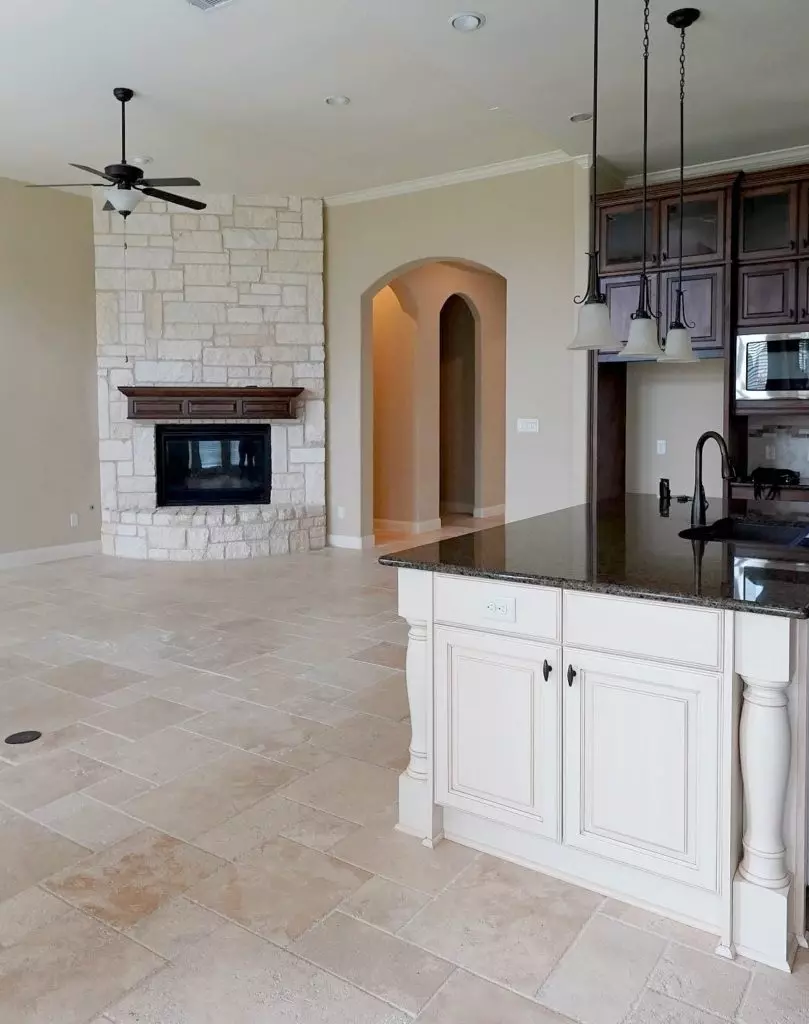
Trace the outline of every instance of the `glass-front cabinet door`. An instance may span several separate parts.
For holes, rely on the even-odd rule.
[[[683,206],[683,264],[690,265],[720,262],[725,259],[725,207],[726,195],[723,190],[686,196]],[[660,210],[660,257],[662,266],[676,264],[679,258],[680,244],[680,210],[679,197],[662,200]]]
[[[750,259],[785,258],[798,251],[798,197],[799,187],[796,183],[776,186],[765,186],[744,190],[741,197],[739,240],[739,259]]]
[[[630,272],[641,269],[643,252],[643,208],[641,203],[627,203],[601,208],[599,220],[599,259],[601,273]],[[658,266],[658,202],[647,204],[647,259],[650,269]]]

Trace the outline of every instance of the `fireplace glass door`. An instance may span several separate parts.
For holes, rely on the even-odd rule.
[[[266,503],[270,501],[271,479],[271,458],[270,427],[258,425],[202,425],[186,426],[162,425],[156,427],[157,504],[161,506]]]

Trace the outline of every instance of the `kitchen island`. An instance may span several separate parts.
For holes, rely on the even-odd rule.
[[[809,675],[809,538],[809,528],[792,530],[792,546],[774,544],[766,531],[750,530],[743,543],[682,538],[691,507],[631,494],[618,503],[580,506],[387,555],[380,562],[398,568],[399,612],[410,624],[406,670],[412,729],[409,767],[400,778],[399,829],[432,844],[445,837],[680,919],[719,935],[717,953],[731,958],[737,954],[789,971],[797,944],[806,945],[807,679]],[[726,508],[715,502],[708,518],[744,517],[745,523],[798,522],[794,505],[734,502]]]

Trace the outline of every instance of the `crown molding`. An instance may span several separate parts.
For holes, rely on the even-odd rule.
[[[380,186],[358,191],[334,195],[325,197],[324,201],[327,206],[344,206],[379,199],[397,196],[538,169],[544,167],[571,162],[571,155],[561,150],[555,150],[512,160],[484,165],[438,175]]]
[[[732,171],[749,171],[768,170],[778,167],[809,163],[809,146],[799,146],[790,148],[759,153],[716,161],[686,166],[684,170],[686,178],[702,177]],[[648,180],[649,184],[665,183],[677,180],[679,173],[678,167],[649,173]],[[642,185],[642,175],[631,175],[624,182],[626,188],[638,187]]]

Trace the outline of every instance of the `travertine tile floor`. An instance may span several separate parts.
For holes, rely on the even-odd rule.
[[[398,1024],[415,1018],[424,1024],[719,1024],[790,1024],[809,1021],[809,957],[801,952],[793,976],[713,958],[711,936],[448,842],[431,851],[393,830],[398,774],[406,763],[409,732],[403,671],[406,631],[396,614],[394,573],[377,565],[374,553],[329,552],[232,564],[159,565],[91,558],[0,573],[0,732],[39,728],[45,736],[34,746],[0,746],[0,1019],[9,1024]]]

